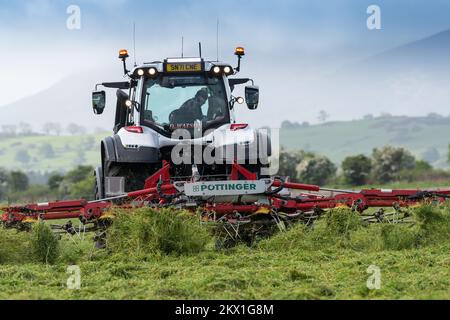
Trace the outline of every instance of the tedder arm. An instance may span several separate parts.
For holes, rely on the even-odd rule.
[[[169,164],[147,180],[145,189],[128,193],[114,198],[94,201],[78,200],[64,201],[0,208],[1,221],[5,226],[14,227],[21,227],[25,224],[38,220],[45,220],[78,219],[83,223],[96,222],[104,217],[113,206],[128,209],[145,206],[160,207],[173,206],[177,208],[196,211],[200,209],[204,216],[211,220],[216,220],[235,222],[241,220],[247,220],[262,212],[279,213],[295,216],[303,216],[314,215],[325,210],[343,206],[350,208],[361,213],[370,208],[379,208],[392,207],[397,209],[414,205],[427,200],[443,202],[450,197],[450,189],[440,190],[393,190],[373,189],[353,191],[328,189],[313,185],[284,182],[280,179],[274,178],[267,183],[268,187],[265,193],[256,195],[261,199],[250,203],[238,201],[230,202],[217,200],[213,197],[207,200],[201,197],[187,196],[184,192],[182,184],[173,183],[168,175]],[[230,178],[237,177],[240,172],[247,181],[252,181],[256,177],[237,164],[233,164],[233,172]],[[293,195],[295,189],[297,195]]]

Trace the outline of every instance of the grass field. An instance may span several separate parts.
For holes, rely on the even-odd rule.
[[[27,255],[27,246],[16,244],[15,249],[24,253],[20,256],[9,256],[12,261],[0,263],[0,299],[281,299],[450,299],[450,208],[423,207],[415,210],[417,222],[415,226],[395,225],[363,225],[347,210],[337,210],[316,225],[314,229],[308,229],[301,225],[262,242],[252,248],[241,246],[225,251],[215,251],[212,238],[207,239],[195,220],[188,219],[189,228],[180,228],[180,224],[170,222],[166,219],[158,220],[154,214],[140,211],[131,217],[117,219],[108,238],[111,245],[108,250],[95,250],[90,240],[74,241],[68,238],[61,239],[59,255],[54,264],[38,263]],[[67,266],[76,263],[81,269],[81,290],[70,290],[65,286],[68,278]],[[366,283],[371,274],[366,271],[372,265],[379,267],[381,274],[381,288],[377,290],[368,290]],[[24,243],[28,243],[28,235],[19,235],[1,229],[0,237],[20,237]],[[184,245],[175,247],[168,245],[175,239]],[[8,252],[3,252],[3,258],[8,257]]]

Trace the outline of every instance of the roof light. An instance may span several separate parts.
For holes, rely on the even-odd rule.
[[[139,69],[137,72],[137,73],[139,76],[143,76],[144,74],[144,70],[143,69]]]
[[[129,57],[128,51],[125,49],[123,49],[119,51],[119,58],[121,59],[125,59]]]
[[[129,127],[125,127],[125,130],[132,133],[142,134],[143,132],[143,128],[139,126],[127,126]]]
[[[157,70],[154,68],[150,68],[148,71],[148,72],[151,76],[155,76],[157,74]]]
[[[231,131],[235,131],[245,129],[248,127],[248,124],[231,124],[230,129]]]
[[[219,66],[215,66],[213,69],[213,71],[215,74],[219,74],[221,70]]]
[[[244,56],[245,54],[245,49],[242,47],[237,47],[235,50],[235,55],[240,56]]]

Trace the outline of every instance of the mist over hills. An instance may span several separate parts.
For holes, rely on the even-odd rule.
[[[333,70],[329,61],[323,67],[319,63],[306,72],[299,72],[288,67],[290,61],[279,61],[274,77],[283,76],[283,81],[273,81],[272,77],[260,79],[256,74],[256,79],[261,85],[261,105],[258,111],[252,112],[239,108],[238,118],[255,126],[268,125],[276,127],[289,115],[293,121],[304,122],[316,118],[319,110],[325,110],[331,114],[331,120],[345,120],[362,118],[366,114],[391,113],[395,115],[423,116],[433,111],[445,115],[450,114],[450,30],[446,30],[430,37],[406,44],[343,67],[338,66]],[[110,130],[112,126],[115,106],[115,90],[108,90],[107,108],[103,116],[95,116],[91,109],[90,95],[96,83],[107,81],[118,81],[122,79],[121,67],[119,63],[109,68],[93,69],[67,77],[48,89],[5,106],[0,106],[0,125],[24,122],[30,123],[35,131],[39,131],[46,122],[57,122],[65,126],[72,122],[92,130],[98,127]]]
[[[34,95],[26,97],[6,106],[0,107],[0,125],[8,124],[18,124],[21,122],[29,123],[35,131],[41,132],[44,124],[50,122],[55,122],[60,124],[64,127],[71,123],[83,126],[92,132],[95,128],[99,128],[109,129],[113,127],[113,119],[115,108],[115,94],[114,90],[108,90],[107,97],[107,108],[102,116],[95,116],[92,110],[91,103],[91,93],[94,89],[97,83],[109,81],[121,81],[120,73],[115,74],[107,69],[99,69],[73,75],[58,82],[49,88]]]
[[[450,115],[450,31],[448,30],[427,38],[416,41],[381,53],[334,70],[325,70],[322,77],[310,77],[310,81],[303,81],[301,85],[292,88],[299,96],[298,103],[287,108],[286,113],[292,115],[294,121],[305,121],[300,117],[313,111],[317,114],[322,109],[327,111],[333,120],[345,120],[362,118],[366,114],[373,114],[390,113],[395,115],[424,116],[431,112]]]

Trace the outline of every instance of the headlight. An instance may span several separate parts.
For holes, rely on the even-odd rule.
[[[125,104],[129,109],[132,105],[132,101],[131,100],[127,100],[125,103]]]

